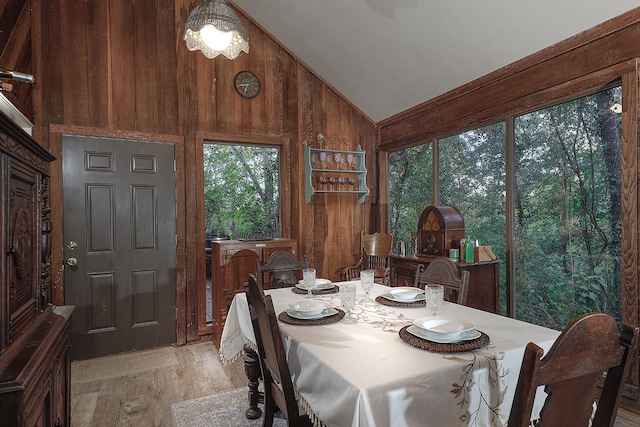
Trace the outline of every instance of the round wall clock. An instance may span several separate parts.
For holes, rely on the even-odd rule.
[[[257,76],[253,73],[249,71],[242,71],[237,74],[234,80],[234,84],[235,88],[239,95],[246,98],[252,98],[258,95],[261,89],[260,82]]]

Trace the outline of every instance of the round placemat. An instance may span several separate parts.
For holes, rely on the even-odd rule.
[[[330,316],[325,317],[317,319],[299,319],[291,316],[285,311],[281,312],[278,316],[279,320],[285,323],[296,325],[321,325],[333,323],[340,321],[345,315],[345,313],[343,310],[336,308],[337,313]]]
[[[447,353],[464,352],[481,348],[487,346],[491,340],[488,335],[481,331],[480,330],[481,336],[473,340],[450,343],[437,343],[415,336],[406,330],[411,325],[409,325],[402,328],[399,332],[400,338],[406,343],[418,348],[429,351]]]
[[[384,296],[379,296],[375,298],[375,301],[383,305],[401,307],[410,307],[425,306],[426,304],[425,300],[416,301],[412,302],[407,302],[393,301],[383,297]]]
[[[312,294],[315,295],[322,295],[335,293],[339,291],[339,287],[337,285],[333,285],[333,287],[325,289],[312,290]],[[307,291],[299,288],[295,286],[291,287],[293,293],[300,294],[307,294]]]

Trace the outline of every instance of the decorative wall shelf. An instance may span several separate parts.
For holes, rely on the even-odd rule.
[[[363,203],[370,191],[366,185],[366,178],[367,172],[365,164],[365,153],[358,144],[357,151],[311,148],[304,140],[305,191],[306,195],[306,203],[310,203],[312,196],[317,193],[345,193],[358,195],[359,203]]]

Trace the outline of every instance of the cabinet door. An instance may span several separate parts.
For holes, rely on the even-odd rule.
[[[234,252],[230,259],[225,264],[222,268],[224,281],[220,294],[214,296],[214,298],[219,298],[218,302],[214,300],[213,304],[220,312],[220,318],[223,324],[234,296],[238,293],[244,292],[244,283],[247,283],[249,273],[255,273],[257,269],[257,261],[261,255],[250,249],[243,249]]]
[[[38,190],[39,177],[38,173],[21,162],[12,159],[8,161],[9,176],[7,202],[8,215],[6,225],[8,258],[6,262],[9,288],[8,293],[8,303],[9,323],[8,338],[10,342],[25,329],[39,311],[38,302],[38,295],[40,248],[38,235],[39,231]]]

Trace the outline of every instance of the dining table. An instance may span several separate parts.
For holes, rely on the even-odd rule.
[[[533,341],[547,352],[561,332],[555,330],[446,301],[435,316],[473,327],[476,339],[457,343],[433,342],[408,332],[414,325],[432,317],[425,304],[415,300],[410,303],[385,298],[393,288],[376,283],[370,293],[373,303],[357,305],[351,312],[357,322],[348,324],[343,319],[330,323],[282,321],[282,315],[292,304],[306,299],[295,287],[266,290],[272,297],[285,347],[287,360],[299,405],[310,417],[316,427],[491,426],[506,425],[517,383],[525,347]],[[229,363],[243,354],[243,348],[257,348],[245,294],[240,293],[235,296],[229,309],[223,330],[219,351],[223,363]],[[314,295],[315,300],[324,302],[331,308],[341,308],[339,292]],[[538,415],[544,398],[540,389],[533,415]],[[356,279],[357,297],[360,301],[365,295]],[[347,282],[336,282],[336,291]]]

